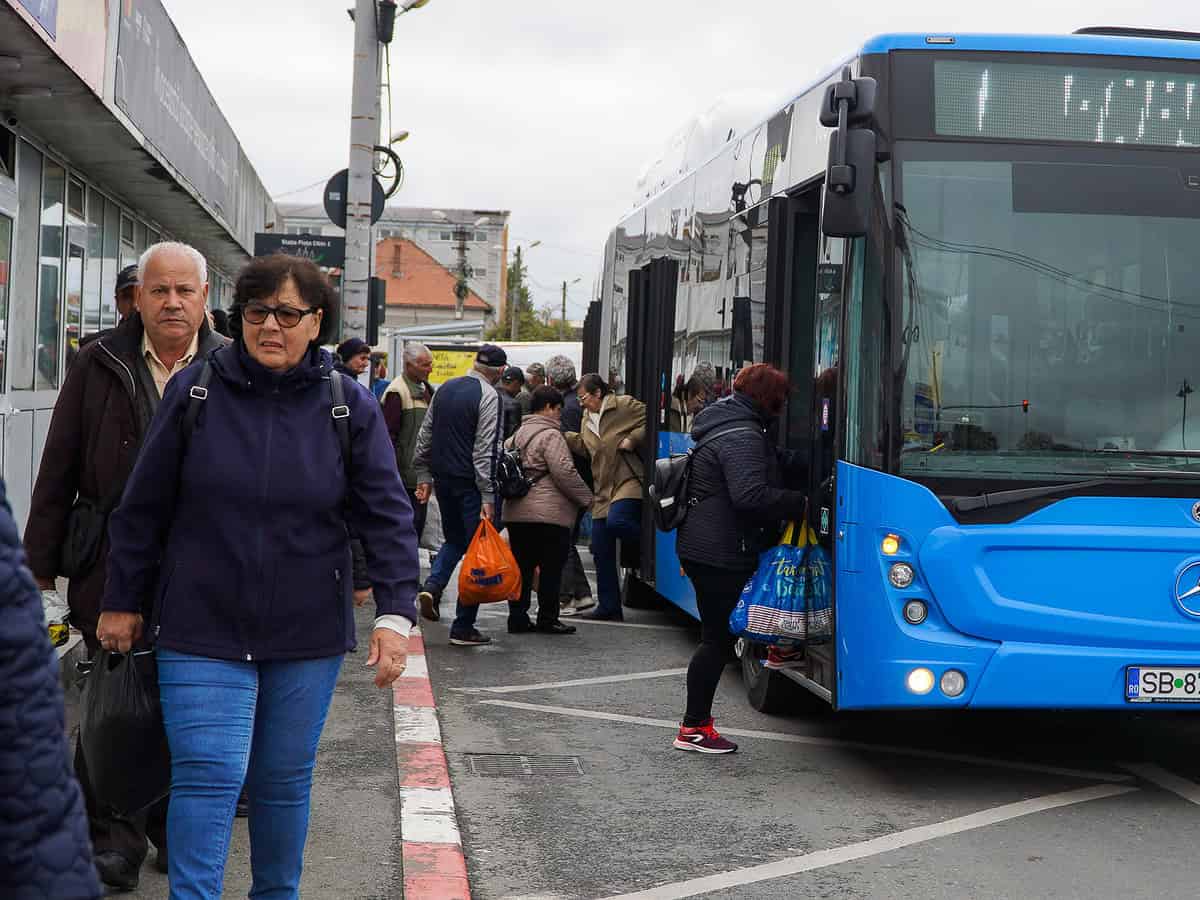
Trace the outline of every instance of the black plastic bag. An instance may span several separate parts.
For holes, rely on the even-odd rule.
[[[80,741],[93,791],[102,806],[122,816],[129,816],[166,796],[170,786],[170,756],[158,693],[156,660],[152,652],[120,655],[100,649],[84,682],[81,702]]]

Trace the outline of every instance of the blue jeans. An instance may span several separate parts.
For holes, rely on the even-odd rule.
[[[482,502],[481,496],[473,482],[448,482],[444,480],[434,484],[442,520],[444,543],[439,551],[426,584],[440,592],[447,586],[454,571],[462,559],[479,525]],[[456,617],[450,629],[451,637],[466,636],[474,629],[479,609],[478,605],[464,605],[459,603],[456,608]]]
[[[318,745],[343,657],[259,663],[221,660],[162,649],[157,650],[161,704],[172,757],[171,802],[167,821],[170,900],[220,900],[236,803],[244,782],[248,796],[252,878],[250,900],[292,900],[298,896],[308,824],[312,774]]]
[[[627,499],[614,502],[610,505],[606,518],[593,519],[591,547],[597,571],[597,583],[598,593],[596,615],[621,615],[617,541],[640,542],[642,500]]]

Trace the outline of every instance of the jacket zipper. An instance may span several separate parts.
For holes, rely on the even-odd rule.
[[[257,531],[257,549],[260,584],[266,590],[267,580],[265,576],[264,543],[264,529],[263,520],[260,516]],[[264,443],[264,459],[270,459],[274,420],[278,403],[272,402],[266,420],[267,428]],[[264,508],[266,507],[270,466],[264,466],[260,490],[260,501]],[[253,655],[248,647],[244,658],[248,662],[253,661]],[[279,392],[277,387],[272,394],[272,401]],[[260,591],[260,603],[262,603]]]
[[[123,361],[110,351],[102,339],[99,343],[100,348],[115,362],[121,367],[129,378],[130,384],[130,397],[136,402],[136,381],[132,372],[129,368]]]

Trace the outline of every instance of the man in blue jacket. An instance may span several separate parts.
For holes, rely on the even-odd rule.
[[[433,621],[440,620],[439,600],[454,570],[464,555],[481,519],[495,520],[495,469],[502,426],[500,397],[496,387],[508,361],[504,349],[485,343],[478,352],[474,367],[467,375],[449,380],[438,390],[421,426],[414,461],[418,482],[418,501],[426,503],[431,489],[436,490],[445,540],[430,574],[417,598],[423,617]],[[479,606],[458,604],[449,642],[459,646],[481,646],[491,641],[474,627]]]

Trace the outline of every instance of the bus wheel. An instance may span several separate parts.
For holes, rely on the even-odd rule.
[[[801,707],[800,696],[802,690],[797,684],[778,672],[766,669],[763,664],[766,654],[766,646],[739,638],[736,644],[736,652],[741,661],[742,671],[750,705],[756,710],[767,714],[794,713]]]

